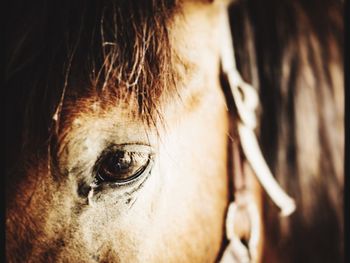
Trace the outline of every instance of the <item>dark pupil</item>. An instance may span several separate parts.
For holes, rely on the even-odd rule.
[[[121,151],[118,151],[113,155],[108,158],[101,164],[99,174],[100,179],[104,181],[111,181],[127,179],[130,175],[128,172],[129,171],[133,161],[130,153],[125,152]]]
[[[111,168],[112,167],[114,166],[115,172],[121,172],[129,168],[132,160],[131,161],[131,156],[125,152],[117,152],[117,154],[112,158],[111,159],[112,163],[110,163]]]

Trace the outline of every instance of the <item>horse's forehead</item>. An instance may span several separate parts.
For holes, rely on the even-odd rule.
[[[220,10],[218,6],[206,5],[201,5],[199,6],[190,2],[183,7],[183,12],[175,15],[173,19],[169,21],[169,27],[170,39],[173,50],[176,55],[187,68],[199,68],[210,65],[211,57],[208,56],[214,55],[217,56],[219,51],[220,31],[218,30],[220,23]]]
[[[171,120],[172,116],[183,115],[195,110],[204,98],[209,96],[219,85],[219,43],[220,39],[219,32],[218,9],[212,6],[202,5],[198,9],[198,4],[184,4],[183,11],[174,15],[173,19],[169,20],[169,38],[171,45],[174,67],[178,82],[176,88],[172,87],[159,98],[154,98],[153,104],[157,111],[167,119]],[[83,94],[78,99],[67,96],[64,109],[62,113],[62,130],[65,138],[81,138],[88,135],[108,133],[112,131],[126,131],[133,135],[136,130],[139,137],[143,137],[145,129],[152,134],[148,126],[141,129],[135,129],[131,127],[143,125],[143,121],[138,112],[138,96],[134,93],[129,93],[121,87],[115,87],[119,92],[107,94],[108,90],[101,96],[94,92]],[[151,86],[144,89],[154,89]]]
[[[142,129],[143,121],[136,113],[137,109],[137,101],[131,96],[128,101],[124,101],[116,96],[105,99],[101,99],[96,96],[78,99],[78,101],[67,103],[62,115],[62,124],[60,136],[60,139],[69,141],[78,139],[82,141],[88,138],[103,137],[108,138],[109,136],[127,138],[131,141],[135,140],[137,138],[145,137],[146,130],[151,133],[152,128],[145,125]]]

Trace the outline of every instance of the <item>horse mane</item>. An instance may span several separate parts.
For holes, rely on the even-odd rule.
[[[343,75],[343,18],[341,1],[287,1],[271,0],[267,1],[239,1],[231,7],[232,24],[238,64],[243,76],[259,90],[261,102],[259,135],[264,155],[276,178],[291,196],[295,198],[298,210],[288,218],[280,218],[277,210],[266,196],[264,204],[264,222],[266,242],[265,247],[265,256],[270,263],[272,258],[277,262],[342,262],[344,257],[343,228],[344,124],[344,98]]]
[[[148,124],[154,122],[160,94],[174,87],[174,81],[167,27],[168,22],[177,9],[174,0],[125,1],[60,1],[59,3],[43,0],[32,3],[24,1],[14,1],[9,10],[10,15],[7,21],[5,71],[6,97],[6,147],[8,152],[7,163],[15,163],[19,158],[18,153],[36,148],[45,154],[49,138],[53,131],[53,121],[56,112],[59,124],[61,111],[68,98],[73,104],[83,95],[87,97],[97,97],[108,104],[110,96],[119,96],[125,98],[135,97],[138,104],[135,114],[144,119]]]

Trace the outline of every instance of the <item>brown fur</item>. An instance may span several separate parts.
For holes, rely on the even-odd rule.
[[[171,11],[175,11],[164,3],[164,10],[155,2],[144,3],[128,1],[119,6],[113,5],[104,7],[84,6],[79,9],[83,14],[78,16],[74,6],[60,10],[49,10],[48,17],[60,11],[69,12],[68,26],[56,29],[55,34],[62,34],[65,43],[57,49],[50,64],[43,63],[40,73],[26,76],[25,71],[31,69],[25,67],[21,73],[32,95],[19,110],[19,125],[24,132],[20,141],[8,133],[11,165],[7,175],[7,257],[9,262],[183,262],[212,262],[217,258],[223,237],[223,228],[228,192],[226,158],[227,132],[227,114],[218,79],[219,71],[218,51],[215,39],[202,40],[216,25],[215,18],[208,19],[207,14],[216,14],[210,6],[196,10],[196,4],[191,4],[172,20]],[[151,145],[156,153],[154,170],[145,183],[136,188],[122,187],[115,189],[108,188],[90,197],[86,191],[93,178],[95,161],[106,147],[129,142],[138,142]],[[18,84],[14,66],[24,50],[25,44],[13,53],[7,69],[8,83],[15,89],[24,90],[23,82]],[[100,24],[104,13],[105,18],[101,33],[93,36],[94,43],[88,41],[96,26],[89,27],[84,21]],[[117,35],[108,35],[110,22],[117,18]],[[55,50],[43,48],[41,55],[30,62],[37,66],[46,52],[50,53]],[[201,93],[202,97],[194,108],[190,99]],[[190,29],[192,25],[204,24],[195,35]],[[116,43],[111,49],[100,49],[104,42]],[[197,63],[204,53],[211,63]],[[45,31],[51,32],[51,23],[43,24]],[[97,11],[96,20],[84,20]],[[196,51],[181,44],[191,45],[196,44]],[[51,66],[59,68],[58,72],[51,71]],[[22,142],[20,153],[14,152]],[[18,160],[21,164],[18,168],[13,159]],[[128,85],[138,78],[137,85]],[[43,118],[34,123],[34,116]],[[101,74],[89,75],[99,69]],[[208,107],[212,103],[216,106],[215,110]],[[57,121],[53,118],[58,108]],[[172,77],[178,80],[175,87]],[[170,60],[169,52],[174,52]],[[173,46],[169,47],[170,39]]]

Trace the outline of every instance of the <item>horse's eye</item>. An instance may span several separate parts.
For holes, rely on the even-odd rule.
[[[112,151],[108,153],[103,157],[100,160],[97,166],[96,173],[95,182],[97,185],[103,183],[103,182],[120,184],[132,181],[144,173],[150,162],[152,157],[150,153],[142,151],[140,152],[133,151],[129,151],[126,149],[117,149],[119,150]]]

